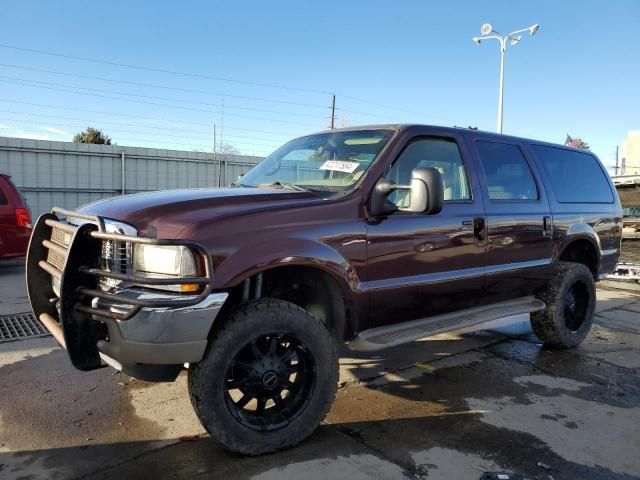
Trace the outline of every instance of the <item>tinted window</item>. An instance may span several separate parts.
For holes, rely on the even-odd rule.
[[[613,195],[605,174],[594,156],[588,153],[584,153],[558,148],[539,145],[532,145],[540,164],[545,172],[557,202],[570,203],[574,202],[587,203],[613,203]]]
[[[411,171],[415,168],[436,168],[442,176],[444,187],[444,201],[469,200],[471,197],[466,173],[457,144],[453,141],[441,139],[425,139],[412,142],[402,153],[385,177],[392,182],[405,185],[410,183]],[[389,197],[390,201],[400,207],[408,206],[409,192],[405,190],[396,190]]]
[[[490,200],[534,200],[539,198],[536,185],[529,167],[519,147],[515,145],[480,141],[476,142],[486,179]]]
[[[7,198],[4,193],[2,189],[3,186],[2,183],[4,181],[1,176],[0,179],[0,205],[4,205],[8,204],[8,202]]]

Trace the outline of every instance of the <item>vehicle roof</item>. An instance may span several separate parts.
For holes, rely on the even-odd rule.
[[[506,140],[517,141],[524,141],[524,142],[550,146],[576,151],[582,153],[588,153],[594,155],[593,152],[557,143],[550,142],[524,137],[520,137],[465,127],[452,127],[426,124],[406,123],[400,123],[398,124],[379,124],[355,126],[338,128],[331,130],[324,130],[316,133],[322,133],[346,131],[373,130],[392,130],[401,131],[413,129],[417,129],[432,128],[441,131],[447,131],[459,133],[464,132],[479,136],[496,141]]]

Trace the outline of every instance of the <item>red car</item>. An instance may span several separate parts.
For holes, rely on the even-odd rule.
[[[32,229],[31,216],[26,204],[24,197],[18,189],[13,183],[8,175],[0,174],[0,259],[25,256],[27,251],[28,244]]]

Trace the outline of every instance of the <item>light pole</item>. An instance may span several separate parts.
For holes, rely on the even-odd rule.
[[[500,69],[499,92],[498,106],[497,127],[498,134],[503,132],[503,102],[504,80],[504,57],[508,41],[512,46],[517,44],[522,38],[522,33],[527,32],[532,36],[538,31],[539,25],[535,24],[527,28],[512,32],[505,36],[494,30],[490,24],[486,23],[481,26],[481,36],[471,39],[479,46],[483,40],[492,39],[498,40],[500,44]]]

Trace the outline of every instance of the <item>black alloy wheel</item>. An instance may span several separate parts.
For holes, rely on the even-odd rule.
[[[292,333],[275,332],[260,336],[247,343],[230,362],[224,379],[226,391],[225,401],[229,410],[236,420],[246,427],[261,430],[274,430],[290,424],[306,406],[310,399],[315,383],[315,361],[312,355]]]

